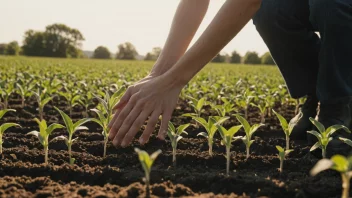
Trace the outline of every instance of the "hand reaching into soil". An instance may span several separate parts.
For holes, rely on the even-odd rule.
[[[114,145],[124,147],[130,144],[136,134],[147,119],[149,117],[148,123],[144,131],[139,140],[141,144],[146,143],[154,130],[161,114],[162,116],[162,120],[158,136],[161,140],[165,138],[167,128],[173,111],[176,105],[181,90],[183,85],[175,83],[175,81],[169,78],[164,78],[167,76],[164,75],[156,77],[148,76],[143,79],[132,86],[128,88],[126,92],[117,105],[115,106],[116,112],[112,120],[109,125],[110,131],[109,139],[112,140]]]

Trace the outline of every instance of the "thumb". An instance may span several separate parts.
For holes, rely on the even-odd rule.
[[[162,115],[162,119],[160,128],[158,134],[158,138],[162,140],[164,140],[167,132],[168,126],[169,121],[171,120],[171,116],[172,112],[167,112]]]

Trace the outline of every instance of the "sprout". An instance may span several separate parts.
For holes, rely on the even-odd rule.
[[[155,160],[162,151],[161,150],[157,150],[157,151],[150,155],[145,151],[135,148],[135,150],[137,153],[139,157],[139,161],[140,161],[145,173],[145,177],[144,179],[146,186],[147,197],[151,196],[150,195],[150,176],[151,168]]]
[[[96,99],[98,99],[102,107],[102,109],[101,110],[95,109],[91,109],[91,111],[95,112],[98,116],[99,119],[92,119],[93,122],[95,122],[100,125],[103,129],[102,134],[104,137],[104,148],[103,157],[106,157],[106,148],[107,146],[110,129],[109,130],[108,125],[112,118],[113,114],[113,108],[117,103],[119,101],[120,97],[124,90],[124,88],[121,88],[111,96],[110,96],[108,92],[105,93],[105,98],[103,99],[95,95],[94,95]]]
[[[245,131],[245,133],[246,135],[242,137],[241,138],[246,146],[246,159],[250,158],[249,157],[250,149],[250,147],[254,141],[255,140],[251,140],[253,134],[262,126],[264,126],[264,124],[255,124],[252,126],[250,126],[250,125],[246,119],[241,116],[237,114],[235,115],[237,119],[242,125]]]
[[[310,173],[313,177],[314,176],[323,171],[329,169],[335,170],[339,172],[340,172],[342,180],[342,187],[343,189],[341,198],[349,198],[350,180],[352,176],[352,158],[351,156],[347,158],[341,155],[335,155],[330,159],[323,159],[319,160],[315,166],[311,169]]]
[[[226,173],[227,177],[229,175],[230,157],[230,150],[233,141],[238,139],[239,138],[233,136],[238,132],[241,127],[242,129],[242,125],[236,126],[233,127],[228,130],[227,130],[223,127],[219,125],[216,125],[221,135],[222,139],[221,144],[226,146],[226,154],[227,162],[226,169]]]
[[[26,97],[31,97],[33,94],[34,93],[30,91],[34,88],[34,85],[35,87],[34,83],[26,84],[20,85],[22,84],[16,83],[16,85],[18,88],[19,93],[21,97],[21,107],[23,108],[25,105],[25,101]]]
[[[187,135],[189,134],[184,130],[188,127],[189,127],[189,124],[182,125],[177,128],[177,131],[176,129],[172,123],[173,122],[169,122],[168,127],[168,129],[167,134],[170,140],[171,140],[171,144],[173,149],[173,165],[176,166],[176,153],[177,145],[178,141],[182,139],[183,137],[181,136],[183,133]]]
[[[211,105],[217,112],[220,117],[224,117],[230,113],[232,111],[236,110],[236,109],[232,103],[227,100],[227,99],[223,97],[223,98],[220,99],[223,101],[223,104],[219,105],[213,104]]]
[[[73,140],[73,134],[78,130],[88,130],[88,128],[82,125],[92,120],[88,118],[81,119],[75,123],[73,123],[70,117],[62,111],[55,107],[55,108],[61,115],[63,119],[66,126],[67,131],[69,135],[67,136],[69,137],[63,136],[59,136],[54,138],[53,140],[64,140],[68,148],[69,158],[69,162],[71,165],[74,164],[75,159],[73,157],[72,159],[72,154],[71,150],[72,144],[79,138],[74,138]]]
[[[209,153],[210,156],[212,156],[213,137],[217,130],[216,123],[220,125],[221,124],[226,121],[230,117],[219,117],[215,116],[217,117],[209,117],[208,122],[204,119],[199,117],[195,117],[193,118],[205,128],[206,132],[202,132],[196,135],[198,136],[202,136],[208,139]]]
[[[250,95],[253,93],[248,89],[246,89],[243,93],[237,96],[236,97],[236,104],[244,110],[245,118],[246,119],[248,119],[248,110],[249,106],[251,103],[251,102],[254,98],[254,96]]]
[[[288,123],[286,119],[281,115],[274,110],[272,110],[279,120],[282,128],[285,134],[286,138],[286,150],[289,150],[289,146],[290,136],[294,127],[297,123],[296,122],[292,122],[292,120]],[[304,116],[302,115],[304,114],[300,114],[300,117]],[[297,121],[299,120],[298,118]]]
[[[10,82],[6,80],[6,81],[3,82],[5,83],[3,87],[0,84],[0,94],[2,95],[0,95],[3,99],[4,103],[3,101],[3,106],[5,110],[8,108],[8,104],[10,95],[14,92],[15,89],[14,88],[13,83]]]
[[[49,164],[48,163],[48,151],[49,141],[48,139],[51,134],[55,129],[64,128],[62,125],[54,123],[52,124],[48,127],[46,121],[44,120],[39,121],[36,117],[34,120],[38,123],[39,127],[39,132],[37,131],[33,131],[26,134],[29,135],[35,135],[39,140],[42,145],[43,145],[45,154],[45,165]]]
[[[315,125],[319,132],[315,131],[316,130],[309,131],[307,132],[317,137],[318,141],[311,147],[310,151],[313,151],[318,148],[322,149],[322,157],[325,158],[326,158],[326,150],[329,143],[333,138],[334,137],[331,137],[335,132],[341,129],[344,129],[346,132],[351,133],[351,131],[346,127],[342,125],[335,125],[331,126],[327,129],[319,122],[312,118],[310,118],[310,121]]]
[[[201,114],[203,110],[203,108],[206,103],[206,102],[205,98],[202,98],[198,100],[190,96],[187,96],[187,98],[191,100],[190,104],[193,109],[195,112],[196,113],[191,113],[183,114],[182,116],[192,117],[194,119],[196,117],[201,117]],[[199,125],[197,121],[196,126],[197,128]]]
[[[2,146],[3,142],[3,135],[6,130],[11,127],[18,126],[20,127],[20,125],[15,123],[5,123],[0,126],[0,154],[2,154],[3,150]],[[17,111],[13,109],[8,109],[6,110],[0,110],[0,119],[8,112],[10,111],[15,112]]]
[[[47,95],[45,90],[41,92],[39,88],[37,92],[33,92],[34,96],[35,95],[38,105],[39,114],[40,120],[43,120],[43,111],[44,107],[47,103],[53,99],[53,97],[50,97]]]
[[[283,163],[285,159],[285,156],[294,150],[287,150],[289,149],[284,150],[281,146],[276,146],[276,147],[279,152],[278,156],[280,160],[280,166],[279,171],[282,172],[283,172]]]

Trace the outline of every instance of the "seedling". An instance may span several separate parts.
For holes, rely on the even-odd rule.
[[[326,158],[326,150],[329,143],[333,138],[332,135],[337,131],[341,129],[345,130],[346,132],[351,133],[351,131],[346,127],[342,125],[333,125],[326,129],[325,128],[321,123],[317,121],[313,118],[310,118],[310,121],[315,125],[319,132],[315,131],[316,130],[309,131],[307,132],[317,137],[318,141],[311,147],[310,151],[314,151],[315,149],[320,148],[322,151],[322,157],[325,158]]]
[[[3,101],[3,106],[5,110],[8,108],[8,103],[10,95],[15,91],[14,87],[12,83],[7,81],[3,81],[4,85],[0,85],[1,92],[0,90],[1,98],[2,96],[4,103]]]
[[[185,130],[188,126],[189,128],[189,124],[185,124],[178,127],[176,131],[176,129],[172,122],[169,122],[168,127],[168,129],[167,134],[171,142],[171,143],[173,150],[173,165],[176,166],[176,154],[177,144],[183,137],[180,135],[184,134],[188,135],[188,134]]]
[[[245,131],[246,136],[241,137],[242,140],[246,146],[246,159],[250,158],[249,157],[250,151],[250,147],[254,141],[255,140],[250,140],[252,139],[252,135],[262,126],[264,126],[264,124],[255,124],[251,126],[247,120],[241,116],[237,114],[235,114],[235,115],[237,119],[242,125]]]
[[[281,146],[276,146],[277,149],[279,153],[278,156],[280,160],[280,165],[279,172],[283,172],[283,165],[285,158],[285,156],[289,154],[289,153],[293,151],[294,150],[287,150],[289,149],[284,150]]]
[[[286,138],[286,150],[289,150],[289,146],[290,136],[294,127],[297,123],[292,121],[292,120],[288,123],[286,119],[281,115],[274,110],[272,110],[275,115],[276,115],[280,122],[282,128],[285,134]],[[299,115],[302,117],[303,115],[304,114]],[[298,118],[297,121],[299,120]]]
[[[92,120],[88,118],[86,118],[82,119],[73,124],[73,122],[69,116],[62,111],[55,107],[55,108],[61,115],[64,121],[68,133],[68,137],[64,136],[59,136],[54,138],[53,140],[64,140],[68,148],[69,158],[69,162],[71,165],[74,164],[75,159],[73,157],[72,159],[72,154],[71,150],[72,144],[79,138],[73,138],[74,133],[79,130],[88,130],[88,128],[82,125]]]
[[[217,131],[218,130],[215,124],[221,125],[223,123],[228,119],[230,118],[228,117],[210,117],[208,118],[208,122],[204,119],[199,117],[195,117],[192,119],[195,119],[197,123],[201,124],[204,128],[205,128],[206,132],[202,132],[196,135],[198,136],[202,136],[208,139],[209,153],[210,156],[212,156],[213,152],[212,154],[213,139],[214,135]]]
[[[248,110],[249,106],[251,103],[251,102],[254,98],[255,97],[250,94],[252,94],[249,89],[246,89],[243,94],[238,95],[236,98],[236,104],[244,110],[245,119],[248,119]]]
[[[220,117],[224,117],[230,114],[230,112],[235,111],[233,110],[237,110],[236,109],[232,103],[230,102],[225,98],[221,98],[221,99],[223,102],[223,104],[219,105],[212,104],[212,108],[215,109]]]
[[[92,121],[95,122],[101,126],[103,130],[102,133],[102,134],[104,137],[104,147],[103,156],[105,159],[106,155],[106,150],[108,141],[108,137],[109,131],[108,125],[111,119],[106,117],[103,112],[97,109],[91,109],[91,111],[95,112],[98,116],[99,119],[93,118]]]
[[[20,125],[15,123],[5,123],[0,126],[0,154],[2,154],[3,150],[3,146],[2,148],[3,142],[3,135],[4,133],[8,128],[17,126],[20,127]],[[10,111],[15,112],[17,111],[13,109],[8,109],[6,110],[0,110],[0,119],[8,112]]]
[[[189,103],[195,112],[196,113],[191,113],[183,114],[183,116],[193,117],[192,118],[194,119],[196,117],[201,117],[201,113],[203,112],[203,108],[206,103],[206,102],[205,98],[202,98],[198,100],[190,96],[187,96],[187,97],[190,101],[190,103]],[[197,122],[196,125],[197,128],[199,126]]]
[[[48,127],[46,122],[45,120],[41,120],[41,121],[36,118],[34,120],[38,123],[39,127],[39,132],[37,131],[33,131],[26,134],[31,135],[33,135],[37,137],[44,148],[45,158],[45,165],[49,164],[48,163],[48,155],[49,137],[51,134],[55,129],[64,128],[64,126],[59,124],[54,123],[52,124]]]
[[[40,120],[43,120],[43,111],[44,107],[47,103],[53,99],[53,97],[49,97],[46,93],[46,90],[41,91],[39,88],[37,92],[33,92],[33,93],[35,96],[38,104],[38,108]]]
[[[21,107],[23,108],[25,105],[25,99],[32,96],[33,94],[33,92],[31,91],[34,87],[35,85],[32,83],[28,85],[22,85],[18,83],[16,83],[17,88],[18,86],[19,93],[21,97]]]
[[[340,172],[342,180],[342,198],[349,198],[350,180],[352,176],[352,158],[351,156],[347,158],[341,155],[335,155],[330,159],[323,159],[319,160],[315,166],[311,169],[310,173],[313,177],[314,176],[323,171],[329,169],[335,170],[339,172]]]
[[[226,146],[226,156],[227,160],[226,169],[226,173],[227,177],[229,175],[230,157],[230,151],[232,144],[233,141],[238,139],[237,138],[233,136],[238,132],[241,127],[242,129],[242,125],[236,126],[233,127],[228,130],[227,130],[223,127],[219,125],[216,125],[221,135],[222,139],[221,144]]]
[[[140,161],[145,173],[145,177],[144,179],[146,186],[147,197],[151,196],[150,195],[150,176],[151,168],[155,160],[162,151],[161,150],[157,150],[157,151],[150,155],[145,151],[137,148],[135,148],[135,150],[137,153]]]
[[[260,119],[261,121],[260,122],[264,124],[265,122],[265,117],[267,112],[268,104],[265,100],[263,103],[263,101],[261,102],[259,100],[257,104],[253,103],[251,103],[251,105],[259,109],[260,113],[260,117],[262,119]],[[264,95],[263,97],[265,97]]]

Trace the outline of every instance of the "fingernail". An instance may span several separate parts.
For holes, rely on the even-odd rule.
[[[141,138],[140,137],[139,142],[142,146],[144,144],[144,140],[145,139]]]
[[[121,144],[121,147],[126,147],[127,145],[127,144],[124,140]]]

